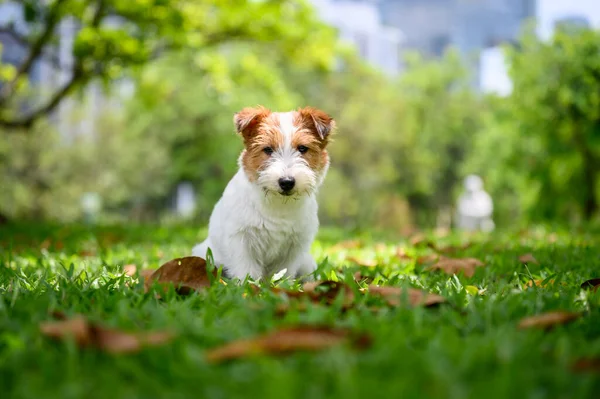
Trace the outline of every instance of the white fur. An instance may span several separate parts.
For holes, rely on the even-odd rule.
[[[291,140],[294,130],[291,113],[280,113],[280,129],[285,138],[285,145],[273,153],[266,168],[260,172],[256,182],[251,182],[242,168],[241,156],[239,162],[240,168],[227,186],[221,198],[215,206],[209,222],[208,238],[193,248],[192,252],[194,256],[204,257],[210,247],[216,266],[222,265],[228,277],[243,279],[247,276],[256,279],[270,279],[272,275],[287,268],[285,276],[296,277],[308,275],[316,269],[316,263],[309,251],[319,226],[317,211],[316,190],[323,180],[329,165],[317,172],[311,169],[297,150],[291,147]],[[297,183],[291,196],[284,196],[279,192],[278,180],[287,176],[294,177]]]

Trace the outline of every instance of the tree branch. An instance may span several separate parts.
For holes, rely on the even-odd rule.
[[[35,121],[42,116],[53,111],[70,92],[81,82],[86,78],[83,66],[83,60],[78,59],[73,66],[70,79],[57,91],[54,94],[46,104],[29,113],[28,115],[19,118],[11,119],[4,119],[0,116],[0,127],[11,128],[30,128]],[[105,0],[99,0],[96,10],[92,18],[91,27],[98,27],[100,24],[104,15],[105,7]],[[57,0],[58,3],[64,0]],[[39,50],[38,55],[40,54],[41,50]]]
[[[74,68],[71,79],[57,91],[45,105],[31,112],[27,115],[13,120],[0,119],[0,126],[7,128],[30,128],[37,119],[42,116],[53,111],[60,103],[76,86],[83,78],[83,70],[78,66]]]
[[[45,19],[44,28],[42,32],[36,40],[32,42],[27,56],[23,62],[19,67],[15,76],[12,80],[4,85],[0,91],[0,105],[4,104],[12,95],[18,81],[23,75],[27,75],[30,71],[35,61],[40,55],[42,52],[44,47],[51,38],[54,32],[56,25],[60,22],[59,14],[60,16],[59,9],[66,0],[57,0],[49,11]]]
[[[10,26],[0,26],[0,34],[5,34],[12,38],[17,44],[24,48],[30,49],[31,44],[28,38],[15,30],[13,26],[9,25]],[[56,69],[61,69],[61,65],[60,60],[57,55],[49,51],[42,51],[41,57],[51,64],[52,67]]]

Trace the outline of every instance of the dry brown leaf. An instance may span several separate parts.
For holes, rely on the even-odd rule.
[[[417,233],[419,234],[414,235],[410,240],[411,245],[415,247],[428,247],[432,249],[436,249],[435,243],[429,239],[423,234],[421,233]]]
[[[207,352],[206,357],[209,362],[216,363],[260,354],[281,355],[301,351],[321,351],[350,341],[356,346],[360,348],[370,345],[370,338],[365,335],[360,336],[353,340],[351,331],[324,327],[304,327],[300,326],[282,329],[260,336],[253,338],[234,341]]]
[[[532,264],[539,265],[539,263],[532,253],[527,253],[522,255],[518,258],[521,263],[528,264]]]
[[[376,267],[379,263],[375,260],[371,260],[363,259],[355,257],[348,257],[347,260],[360,266],[367,267]]]
[[[87,321],[83,316],[78,315],[71,319],[41,323],[40,328],[42,334],[57,340],[62,340],[73,339],[79,347],[94,347],[103,351],[115,354],[139,352],[144,346],[153,346],[162,344],[168,342],[173,338],[172,334],[165,332],[137,333],[129,333],[120,331],[116,329],[106,328]]]
[[[405,260],[409,260],[413,258],[405,252],[407,251],[402,247],[398,247],[396,251],[396,256],[398,259]]]
[[[166,288],[167,284],[172,284],[176,287],[176,291],[182,295],[186,295],[192,292],[201,290],[210,286],[210,280],[208,275],[206,262],[203,258],[192,256],[172,260],[164,264],[151,275],[145,279],[145,286],[147,290],[155,280]],[[214,269],[211,274],[216,278],[218,273]]]
[[[132,277],[137,273],[137,266],[134,264],[128,264],[123,267],[123,272],[124,270],[125,275]]]
[[[444,258],[444,259],[446,258],[436,254],[430,254],[418,257],[417,256],[416,263],[420,265],[421,265],[435,262]]]
[[[475,258],[445,258],[441,259],[435,264],[426,268],[425,270],[441,270],[448,274],[457,274],[462,272],[466,277],[472,277],[475,273],[476,268],[484,266],[484,263],[479,260]]]
[[[558,325],[566,324],[575,320],[582,316],[580,313],[561,311],[554,311],[524,318],[520,322],[518,326],[522,329],[537,328],[546,330]]]
[[[353,276],[355,281],[360,282],[365,282],[369,283],[373,281],[373,278],[369,276],[363,275],[360,271],[356,271]]]
[[[588,280],[581,284],[581,288],[583,289],[592,290],[593,292],[597,292],[600,288],[600,278],[596,278]]]
[[[350,306],[354,299],[354,293],[348,285],[343,283],[330,280],[323,281],[317,281],[305,283],[303,286],[303,291],[298,291],[285,289],[274,287],[271,291],[278,293],[284,293],[291,298],[300,298],[307,297],[312,301],[318,303],[323,302],[330,305],[334,303],[340,292],[344,291],[344,306]]]
[[[600,373],[600,358],[596,357],[597,358],[582,358],[577,360],[572,366],[572,370],[578,372],[591,372]]]
[[[411,306],[423,306],[428,307],[438,305],[447,301],[445,298],[441,296],[416,289],[409,288],[407,294],[407,298]],[[402,299],[405,293],[404,289],[400,287],[380,286],[369,286],[368,289],[369,294],[383,297],[390,306],[400,306],[402,302]]]

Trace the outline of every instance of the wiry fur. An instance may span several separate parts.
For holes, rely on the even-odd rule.
[[[205,241],[193,248],[193,255],[205,257],[209,247],[217,265],[223,265],[227,277],[243,279],[248,275],[254,279],[265,279],[286,268],[286,276],[298,277],[312,273],[316,269],[316,264],[309,251],[318,229],[316,192],[326,176],[329,165],[329,159],[326,149],[331,131],[336,127],[333,119],[323,112],[309,107],[286,113],[273,112],[262,107],[244,109],[234,116],[234,123],[239,134],[243,137],[245,148],[239,158],[239,170],[229,183],[214,209],[209,222],[209,235]],[[289,192],[283,192],[279,185],[279,178],[294,177],[296,186]],[[303,154],[297,149],[302,145],[309,150]],[[274,151],[270,155],[263,150],[268,146]]]

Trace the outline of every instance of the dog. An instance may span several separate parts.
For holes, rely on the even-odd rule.
[[[210,248],[216,266],[223,266],[223,274],[229,278],[244,280],[249,276],[253,279],[267,281],[275,274],[285,270],[284,277],[311,279],[317,265],[309,251],[319,227],[317,193],[325,178],[330,164],[330,159],[326,148],[335,129],[335,121],[326,113],[315,108],[307,107],[288,112],[273,112],[266,108],[259,106],[244,108],[234,116],[234,124],[238,134],[243,138],[244,148],[238,160],[238,171],[225,188],[222,196],[215,206],[210,218],[207,239],[193,248],[192,255],[205,258]]]

